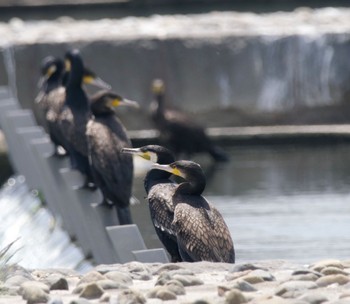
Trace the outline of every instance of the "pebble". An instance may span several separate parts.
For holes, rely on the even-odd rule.
[[[316,292],[305,294],[299,297],[300,300],[303,300],[311,304],[320,304],[324,302],[328,301],[328,297],[322,294],[321,295],[318,291]]]
[[[104,291],[98,284],[94,283],[88,283],[83,289],[79,296],[80,297],[88,299],[97,299],[101,297],[104,292]]]
[[[131,286],[133,283],[131,276],[128,274],[117,271],[110,271],[105,273],[105,277],[108,279],[112,280],[120,284]]]
[[[288,282],[283,283],[276,289],[275,294],[275,295],[282,296],[288,292],[300,291],[301,290],[314,289],[318,287],[314,282],[304,281],[290,281]]]
[[[49,298],[49,295],[42,288],[35,284],[30,284],[24,285],[27,283],[23,283],[21,287],[21,293],[23,300],[27,300],[27,304],[44,303],[48,302]]]
[[[235,304],[246,303],[247,301],[247,300],[240,290],[234,289],[233,289],[226,293],[225,300],[225,304]]]
[[[325,260],[315,263],[317,264],[311,265],[311,269],[316,271],[321,272],[322,270],[323,269],[327,267],[335,267],[341,269],[345,268],[339,260],[328,259],[330,260]]]
[[[118,296],[118,304],[142,304],[146,303],[146,298],[139,292],[135,290],[129,289],[121,292]]]
[[[347,276],[340,274],[336,274],[338,275],[329,275],[319,278],[316,282],[316,283],[318,286],[323,287],[336,283],[340,285],[342,285],[347,284],[350,280],[350,278]]]
[[[350,303],[350,279],[349,268],[345,266],[344,262],[333,260],[326,260],[317,262],[310,266],[305,266],[285,261],[271,260],[252,264],[248,263],[236,266],[230,264],[220,263],[200,262],[194,263],[144,264],[137,262],[98,266],[93,270],[83,275],[73,272],[61,270],[38,270],[29,272],[24,269],[16,268],[6,278],[6,282],[0,282],[1,303],[25,303],[22,297],[30,298],[31,303],[69,304],[74,303],[144,304],[147,296],[147,304],[160,304],[166,301],[170,303],[198,304],[235,303],[264,304],[336,304]]]

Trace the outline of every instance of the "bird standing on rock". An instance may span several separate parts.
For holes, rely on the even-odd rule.
[[[155,164],[151,167],[153,169],[162,170],[183,178],[185,181],[177,185],[172,198],[172,202],[174,206],[174,219],[172,223],[172,228],[173,232],[176,236],[180,254],[183,260],[190,262],[203,261],[235,263],[235,253],[231,236],[228,228],[222,216],[216,208],[205,199],[202,195],[206,185],[205,177],[200,165],[192,161],[180,160],[167,165]]]
[[[154,95],[154,99],[151,105],[151,117],[154,124],[160,134],[160,140],[175,153],[176,156],[182,153],[189,157],[196,153],[207,153],[216,161],[228,161],[229,157],[222,149],[213,143],[205,132],[204,128],[195,122],[193,118],[179,110],[167,108],[165,104],[165,87],[163,81],[159,79],[155,79],[152,84],[152,91]]]
[[[92,72],[87,77],[84,72],[85,70],[82,58],[79,51],[75,49],[66,53],[65,58],[65,69],[68,73],[66,86],[66,90],[64,106],[58,118],[61,132],[65,135],[67,149],[71,158],[72,168],[78,170],[87,177],[84,186],[85,187],[94,189],[93,179],[88,159],[88,146],[86,136],[86,126],[91,114],[89,106],[89,100],[82,86],[83,83],[93,84],[100,87],[109,89],[109,85],[106,84]]]
[[[172,224],[174,217],[174,207],[172,198],[176,189],[177,184],[170,180],[171,173],[152,168],[147,174],[144,181],[144,185],[147,195],[148,204],[150,212],[151,219],[156,232],[161,242],[170,255],[172,262],[181,262],[182,260],[179,251],[175,232],[173,231]],[[155,145],[149,145],[139,148],[126,148],[122,149],[122,152],[138,156],[154,163],[164,164],[168,164],[175,161],[173,154],[167,149],[161,146]]]
[[[131,197],[133,177],[133,161],[131,156],[121,153],[121,149],[127,147],[131,147],[131,142],[122,123],[115,114],[114,109],[120,106],[125,106],[138,107],[138,103],[126,99],[110,91],[100,91],[91,98],[91,109],[92,115],[87,124],[86,131],[88,146],[88,154],[94,180],[97,186],[101,191],[104,198],[103,203],[114,205],[117,209],[118,220],[121,225],[132,223],[132,219],[129,206]]]

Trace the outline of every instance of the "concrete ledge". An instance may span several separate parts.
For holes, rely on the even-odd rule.
[[[340,142],[338,143],[350,142],[350,124],[338,125],[302,125],[298,126],[294,125],[265,126],[243,127],[213,128],[208,128],[207,133],[216,143],[229,146],[240,145],[282,144],[295,144],[330,143]],[[159,144],[158,133],[156,130],[143,130],[141,131],[130,131],[128,132],[135,147],[137,147],[149,144]]]

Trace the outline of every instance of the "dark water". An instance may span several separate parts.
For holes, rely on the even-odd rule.
[[[268,259],[288,259],[300,262],[310,262],[324,258],[350,259],[350,145],[337,145],[333,146],[317,146],[301,147],[287,146],[230,148],[232,160],[228,163],[213,168],[206,157],[196,158],[206,170],[208,179],[205,195],[222,213],[230,229],[235,245],[237,261]],[[152,247],[157,245],[157,239],[149,220],[147,205],[143,199],[143,205],[134,207],[135,218],[148,245]],[[142,186],[142,177],[137,177],[135,187],[136,194],[139,198],[145,195]]]

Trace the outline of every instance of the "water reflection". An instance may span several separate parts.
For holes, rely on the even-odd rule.
[[[216,205],[223,215],[233,236],[237,253],[237,261],[268,259],[289,259],[301,262],[307,262],[323,258],[348,258],[350,250],[350,195],[348,190],[350,183],[350,145],[300,147],[292,146],[248,147],[231,148],[230,153],[232,158],[231,162],[213,167],[205,157],[195,159],[202,164],[209,178],[205,196]],[[152,247],[159,245],[155,234],[149,220],[149,214],[146,202],[134,208],[135,215],[147,244]],[[136,179],[135,190],[139,197],[145,196],[142,183],[143,176]]]

